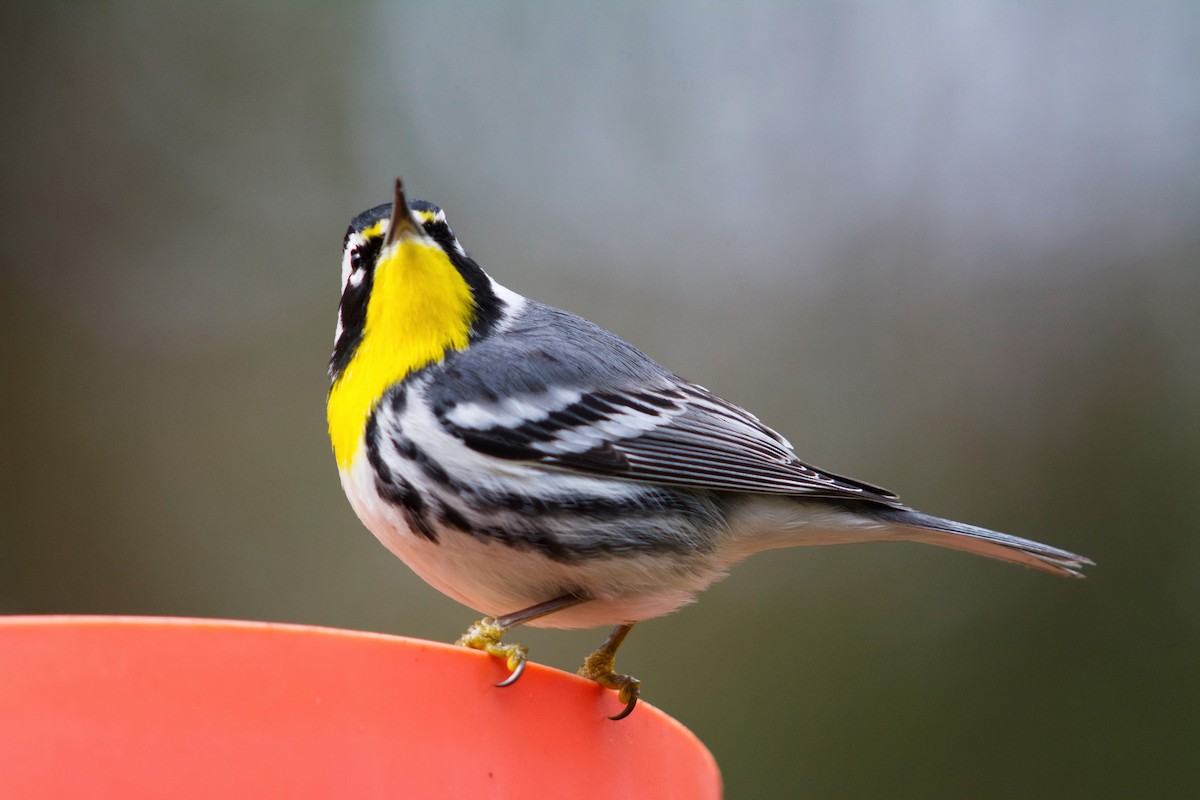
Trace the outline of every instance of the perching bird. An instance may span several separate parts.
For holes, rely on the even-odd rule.
[[[525,666],[526,648],[500,639],[518,624],[562,628],[617,626],[602,647],[587,658],[579,673],[619,693],[627,716],[639,697],[639,681],[613,671],[614,653],[635,623],[676,611],[752,553],[798,545],[905,540],[964,550],[1066,576],[1076,576],[1089,559],[1045,544],[913,511],[884,489],[813,468],[799,460],[786,440],[741,408],[670,372],[629,344],[589,321],[518,295],[495,282],[462,248],[439,208],[423,201],[407,202],[399,179],[394,200],[354,217],[343,242],[342,287],[327,409],[330,434],[345,493],[362,522],[431,586],[486,616],[457,642],[506,659],[514,682]]]

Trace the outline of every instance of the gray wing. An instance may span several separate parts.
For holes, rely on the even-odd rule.
[[[472,449],[498,458],[532,461],[567,470],[692,488],[864,500],[899,507],[895,495],[877,487],[818,470],[798,460],[787,441],[741,408],[671,374],[630,345],[588,321],[548,307],[531,304],[503,335],[490,337],[451,357],[429,374],[425,393],[443,427]]]

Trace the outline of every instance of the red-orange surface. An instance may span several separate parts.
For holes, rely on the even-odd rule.
[[[524,798],[719,798],[721,778],[710,754],[687,729],[644,702],[623,722],[604,719],[621,709],[614,693],[572,675],[531,663],[517,684],[501,690],[491,685],[507,675],[502,662],[477,652],[419,640],[306,626],[212,620],[102,617],[0,617],[0,797],[11,800],[30,798],[366,798],[519,797]]]

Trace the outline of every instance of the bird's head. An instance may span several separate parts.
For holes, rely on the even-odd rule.
[[[429,202],[407,200],[401,181],[396,179],[394,201],[368,210],[353,219],[344,238],[341,270],[342,286],[334,348],[328,368],[332,384],[328,407],[330,429],[340,461],[351,457],[367,417],[389,388],[416,371],[488,335],[495,326],[504,304],[496,296],[497,287],[462,247],[450,229],[443,211]]]

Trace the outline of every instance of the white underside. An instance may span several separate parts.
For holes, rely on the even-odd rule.
[[[691,602],[697,594],[724,576],[732,565],[756,552],[787,546],[859,542],[892,537],[887,528],[843,512],[811,506],[774,496],[758,496],[730,516],[728,530],[716,552],[691,554],[665,553],[591,557],[571,563],[555,560],[534,549],[520,549],[497,541],[473,537],[452,529],[442,530],[436,543],[410,529],[402,511],[378,495],[369,462],[360,454],[349,471],[342,471],[342,485],[357,515],[380,541],[432,587],[484,615],[501,616],[559,597],[562,586],[578,586],[593,599],[534,621],[531,625],[555,628],[585,628],[631,623],[668,614]],[[548,480],[545,472],[535,467],[514,464],[512,468],[529,470],[528,480]]]

